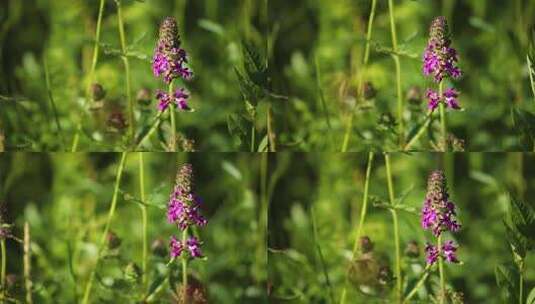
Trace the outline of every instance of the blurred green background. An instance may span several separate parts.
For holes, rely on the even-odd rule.
[[[10,1],[0,2],[0,129],[5,137],[5,150],[60,151],[70,149],[77,122],[82,112],[92,56],[99,1],[44,0]],[[156,88],[166,90],[164,83],[152,75],[151,63],[153,51],[156,45],[159,24],[167,15],[177,18],[183,47],[187,52],[196,78],[182,85],[191,92],[191,106],[197,110],[193,113],[178,113],[178,128],[186,138],[195,140],[195,150],[210,150],[221,151],[236,150],[240,145],[239,140],[229,135],[227,124],[229,115],[243,109],[243,101],[235,69],[243,69],[242,43],[247,42],[262,52],[266,47],[264,30],[267,21],[264,1],[238,0],[169,1],[165,0],[121,0],[131,71],[133,99],[142,88],[150,89],[153,99],[149,106],[135,102],[139,129],[154,117],[157,107],[154,97]],[[114,0],[106,0],[102,23],[100,55],[96,70],[96,80],[102,84],[107,93],[102,115],[88,110],[83,117],[84,130],[79,147],[80,151],[114,151],[123,149],[121,139],[116,132],[111,132],[106,124],[107,114],[114,111],[126,111],[125,74],[121,59],[116,5]],[[45,62],[51,82],[49,88],[56,105],[62,132],[58,132],[45,81]],[[257,124],[260,131],[265,127],[261,121]],[[150,150],[164,150],[160,145]],[[176,86],[182,86],[179,80]]]
[[[274,106],[274,119],[281,146],[289,145],[298,150],[340,151],[344,132],[351,114],[355,115],[348,150],[359,151],[373,149],[380,151],[399,150],[392,129],[392,118],[397,119],[395,67],[389,52],[392,45],[387,1],[378,1],[373,26],[369,63],[366,69],[362,65],[371,0],[347,1],[298,0],[294,1],[274,0],[269,2],[270,30],[270,75],[273,82],[272,91],[290,98]],[[425,1],[394,0],[394,7],[401,66],[401,84],[405,108],[404,114],[407,132],[423,119],[427,102],[419,100],[409,101],[410,88],[418,88],[421,95],[425,94],[425,88],[433,84],[421,72],[422,56],[428,37],[428,27],[433,18],[442,15],[447,18],[452,36],[452,46],[458,51],[460,67],[465,75],[453,84],[460,92],[460,102],[465,111],[448,113],[448,130],[459,138],[465,140],[466,151],[526,151],[514,126],[511,111],[515,107],[533,112],[534,107],[526,60],[530,40],[529,30],[534,24],[535,2],[530,0],[495,1],[491,0],[462,1],[458,0]],[[374,97],[366,100],[357,96],[358,77],[372,85],[375,91]],[[425,140],[414,148],[427,150],[432,149]],[[322,94],[325,101],[326,115],[322,102]]]
[[[6,211],[5,222],[13,224],[13,234],[21,239],[24,222],[28,222],[31,230],[32,258],[32,272],[34,303],[75,303],[80,300],[87,278],[96,258],[97,244],[100,239],[108,213],[120,155],[111,153],[77,154],[59,154],[3,153],[0,157],[0,198]],[[259,197],[260,157],[246,154],[202,154],[144,153],[144,174],[148,215],[148,234],[149,246],[157,240],[162,240],[165,253],[170,236],[179,234],[178,229],[167,222],[165,207],[172,189],[178,165],[188,161],[193,165],[196,183],[195,191],[203,199],[202,212],[208,220],[208,225],[195,231],[203,243],[202,250],[207,259],[189,262],[189,273],[206,287],[209,303],[259,303],[265,301],[266,269],[266,209],[259,206],[266,200]],[[100,264],[92,293],[92,303],[137,303],[146,291],[137,280],[127,281],[126,265],[132,261],[141,267],[142,247],[142,220],[139,206],[131,197],[139,199],[138,153],[129,153],[127,157],[116,211],[110,228],[122,241],[117,253],[118,257],[108,257]],[[15,275],[13,284],[8,286],[10,297],[23,301],[24,287],[22,277],[22,245],[12,239],[7,239],[7,274]],[[150,285],[160,279],[169,259],[166,252],[162,258],[150,247],[147,277]],[[174,303],[171,292],[176,286],[167,282],[152,303]]]
[[[280,178],[274,187],[270,206],[268,232],[270,297],[274,303],[331,303],[331,295],[338,304],[349,267],[361,209],[367,158],[367,153],[331,153],[279,154],[270,157],[272,170],[278,170]],[[463,226],[459,233],[446,236],[459,244],[458,256],[464,265],[446,264],[446,281],[455,291],[464,293],[464,303],[514,303],[501,297],[503,290],[496,284],[495,269],[499,264],[511,265],[513,258],[507,240],[503,219],[508,208],[508,191],[534,208],[535,180],[535,159],[533,154],[503,153],[465,153],[445,154],[421,153],[407,154],[395,153],[390,155],[395,198],[404,197],[403,203],[410,212],[398,211],[404,280],[414,284],[416,269],[422,269],[425,263],[424,248],[425,241],[434,242],[431,233],[421,228],[419,212],[424,200],[428,175],[434,170],[445,169],[451,200],[456,203],[460,222]],[[376,259],[394,271],[394,242],[391,213],[387,209],[374,206],[374,202],[388,202],[385,162],[382,153],[376,153],[371,174],[367,217],[362,232],[372,240]],[[374,276],[372,271],[363,270],[355,277],[362,282],[349,284],[347,303],[395,303],[391,296],[394,284],[378,293],[379,297],[366,296],[359,292],[361,285],[373,285]],[[524,295],[535,287],[535,252],[531,251],[526,259]],[[408,242],[415,240],[419,246],[419,257],[411,260],[404,252]],[[427,284],[413,303],[432,303],[423,291],[431,288]],[[312,214],[314,214],[317,235],[315,236]],[[435,272],[431,276],[435,283],[439,274]]]

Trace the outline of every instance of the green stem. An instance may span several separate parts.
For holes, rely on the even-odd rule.
[[[251,124],[251,144],[250,148],[251,152],[255,152],[255,132],[256,132],[254,120],[253,118],[253,122]]]
[[[395,203],[395,198],[390,163],[390,157],[388,153],[384,153],[385,161],[387,179],[387,183],[390,203],[393,206],[390,209],[393,221],[394,234],[395,252],[396,263],[395,264],[396,286],[396,298],[399,303],[402,297],[402,288],[401,265],[400,240],[399,235],[399,226],[397,212],[393,207]]]
[[[527,57],[526,58],[528,67],[528,72],[531,86],[531,90],[535,101],[535,81],[534,77],[535,69],[535,63],[533,63],[531,62],[529,54],[525,56]]]
[[[176,128],[175,113],[174,108],[171,104],[168,108],[171,125],[171,142],[169,147],[170,147],[172,152],[176,152],[176,143],[177,141]],[[173,82],[172,79],[169,85],[168,92],[169,96],[173,96]]]
[[[354,113],[351,111],[348,124],[346,125],[346,129],[344,137],[341,151],[344,152],[346,152],[348,147],[351,129],[352,129]]]
[[[100,39],[101,28],[104,8],[105,0],[100,0],[99,5],[99,10],[97,20],[95,37],[95,41],[93,51],[92,63],[90,68],[88,80],[86,88],[86,103],[90,96],[90,91],[91,85],[94,80],[94,76],[98,60]],[[71,152],[76,152],[78,145],[79,141],[79,137],[82,127],[82,120],[80,116],[77,124],[75,133],[71,147]]]
[[[317,54],[315,54],[314,57],[315,62],[316,78],[316,84],[318,92],[319,97],[327,126],[328,126],[329,131],[332,131],[332,129],[328,111],[322,88],[321,87],[321,77]]]
[[[439,257],[438,261],[439,265],[440,286],[440,293],[439,300],[440,304],[446,303],[445,302],[446,295],[445,290],[445,279],[443,265],[443,261],[442,257]],[[440,251],[442,247],[442,235],[439,235],[437,239],[437,247]]]
[[[63,150],[65,150],[66,146],[64,138],[63,133],[59,120],[57,108],[54,100],[51,87],[50,76],[48,67],[48,63],[45,55],[43,58],[44,71],[45,75],[45,83],[49,100],[51,105],[57,130],[60,138]]]
[[[268,104],[267,113],[267,125],[268,145],[269,146],[268,151],[271,152],[275,152],[276,150],[275,135],[273,132],[272,126],[272,122],[273,118],[272,117],[272,113],[271,104]]]
[[[96,27],[95,42],[93,52],[92,61],[89,74],[88,81],[86,89],[86,96],[89,96],[91,86],[94,80],[94,76],[98,60],[100,39],[101,28],[104,8],[105,0],[100,0]]]
[[[365,48],[364,61],[363,60],[364,65],[367,65],[370,53],[370,41],[372,37],[373,19],[374,21],[377,0],[372,0],[372,1],[369,20],[368,21],[367,32]]]
[[[363,61],[363,66],[366,67],[368,63],[370,52],[370,43],[372,36],[373,22],[375,17],[376,5],[377,0],[372,0],[370,12],[370,16],[368,20],[366,39],[365,47],[365,51]],[[350,136],[351,129],[352,129],[354,113],[351,111],[348,124],[347,124],[342,146],[342,152],[346,152],[348,147]],[[359,77],[358,90],[361,90],[362,84],[362,77]]]
[[[259,221],[258,237],[257,235],[258,242],[256,256],[256,273],[260,274],[266,265],[267,263],[267,239],[266,239],[268,227],[268,220],[270,197],[271,193],[268,178],[269,158],[269,154],[262,152],[260,162],[260,182],[261,208],[258,223]]]
[[[124,64],[126,81],[126,95],[128,103],[129,130],[129,135],[132,141],[134,139],[135,131],[135,127],[134,106],[131,94],[131,82],[129,61],[127,55],[127,47],[124,26],[122,11],[121,0],[116,0],[117,12],[118,24],[123,64]]]
[[[399,134],[400,137],[399,140],[401,147],[403,147],[404,141],[404,133],[403,110],[403,100],[401,88],[401,70],[399,57],[397,54],[398,50],[396,29],[394,11],[394,7],[393,0],[388,0],[389,13],[390,21],[390,26],[392,43],[393,57],[395,63],[396,75],[397,103]]]
[[[116,208],[119,192],[119,188],[122,175],[125,166],[126,156],[126,152],[122,152],[121,159],[117,170],[116,177],[112,199],[107,219],[104,230],[101,237],[97,250],[97,259],[93,268],[86,286],[82,303],[85,304],[89,303],[89,301],[92,285],[101,257],[103,251],[106,244],[106,238],[110,228],[111,224]]]
[[[353,251],[353,257],[355,257],[361,235],[366,217],[367,211],[368,198],[369,188],[369,184],[372,166],[373,165],[374,153],[369,151],[368,156],[368,160],[365,179],[363,198],[363,204],[360,215],[359,223],[355,240]]]
[[[148,245],[148,235],[147,230],[148,225],[147,210],[146,205],[140,205],[142,216],[142,268],[143,278],[142,280],[144,288],[147,288],[148,279],[147,272],[147,267]],[[145,202],[144,164],[143,154],[141,151],[139,154],[139,179],[140,195],[140,199]]]
[[[429,274],[429,270],[430,268],[431,267],[427,266],[422,276],[405,298],[402,303],[404,304],[409,302],[411,298],[415,295],[418,290],[423,284],[427,278]]]
[[[440,117],[441,127],[442,147],[444,152],[448,150],[447,143],[447,129],[445,113],[445,107],[443,102],[440,102],[439,107]],[[442,80],[439,84],[439,96],[443,96],[443,83]]]
[[[6,261],[7,257],[6,254],[6,250],[5,239],[1,239],[0,241],[1,251],[1,257],[2,257],[0,278],[1,282],[1,295],[0,299],[4,299],[5,298],[6,286]]]
[[[523,288],[524,282],[524,277],[523,273],[524,269],[524,264],[523,259],[520,263],[519,270],[519,304],[523,304],[524,302]]]
[[[154,119],[149,129],[138,141],[134,147],[134,151],[136,151],[140,148],[144,141],[152,135],[157,128],[159,124],[161,121],[162,116],[164,112],[160,111],[159,112]]]
[[[352,253],[352,261],[355,257],[358,249],[359,242],[362,232],[367,212],[367,208],[369,188],[369,184],[372,166],[373,165],[374,153],[369,151],[368,156],[368,160],[366,172],[365,182],[364,184],[363,203],[360,215],[358,228],[357,229],[355,240]],[[343,290],[340,302],[342,304],[346,303],[347,290],[348,278],[347,273]]]
[[[427,128],[431,120],[433,112],[431,111],[429,111],[424,122],[415,135],[409,141],[403,148],[403,151],[408,151],[411,146],[421,137]]]
[[[311,207],[311,212],[313,231],[314,241],[320,261],[322,268],[323,273],[328,290],[329,291],[330,303],[334,303],[334,296],[333,287],[330,281],[323,253],[319,241],[316,221],[315,216],[314,209],[315,208]]]
[[[182,257],[182,271],[183,291],[183,303],[189,303],[187,299],[188,295],[187,294],[188,283],[187,270],[187,258],[185,254]],[[182,235],[182,244],[186,244],[187,234],[187,228],[183,230]]]
[[[24,228],[24,240],[23,244],[24,254],[23,260],[24,268],[25,295],[26,304],[33,304],[32,293],[32,286],[33,284],[31,280],[31,255],[30,230],[29,223],[25,221]]]

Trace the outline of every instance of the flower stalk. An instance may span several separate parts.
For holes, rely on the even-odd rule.
[[[398,125],[399,143],[402,148],[404,144],[404,130],[403,113],[404,109],[402,92],[401,87],[401,70],[400,61],[398,53],[397,37],[395,21],[394,8],[393,0],[388,1],[390,24],[392,44],[392,49],[393,53],[392,56],[394,60],[396,73],[396,81],[397,103]]]
[[[375,17],[376,8],[376,4],[377,0],[372,0],[370,12],[370,16],[368,20],[367,31],[366,35],[365,50],[363,60],[363,66],[366,67],[368,63],[369,59],[370,51],[370,44],[372,37],[373,22]],[[349,117],[349,121],[346,127],[346,129],[342,144],[341,152],[346,152],[348,148],[351,130],[353,125],[353,120],[354,114],[351,110]],[[362,77],[357,78],[359,82],[358,89],[361,90],[362,84]]]
[[[374,154],[373,152],[369,152],[368,157],[366,173],[363,195],[363,202],[359,220],[359,224],[357,230],[354,244],[352,254],[352,260],[354,260],[358,251],[363,228],[367,213],[368,198],[369,188],[369,183],[373,164]],[[345,304],[347,295],[348,275],[346,272],[346,276],[344,286],[340,300],[340,304]]]
[[[88,100],[90,95],[91,86],[94,81],[94,77],[99,53],[101,28],[103,15],[105,0],[100,0],[99,4],[99,8],[96,27],[95,34],[95,40],[93,49],[93,53],[91,65],[88,77],[88,80],[86,90],[86,100]],[[75,133],[71,147],[71,152],[76,152],[78,147],[79,142],[79,138],[82,127],[82,119],[80,116],[76,128]]]
[[[134,139],[135,131],[135,124],[134,107],[133,100],[131,94],[131,78],[129,61],[127,55],[127,47],[125,33],[124,29],[123,12],[121,2],[121,0],[115,0],[117,8],[118,27],[119,31],[121,49],[122,55],[122,59],[125,71],[126,83],[126,94],[128,105],[128,117],[129,136],[132,141]]]
[[[147,270],[148,244],[148,225],[147,206],[144,204],[140,204],[141,213],[142,217],[142,274],[143,272],[142,280],[144,288],[147,288],[148,281]],[[144,159],[143,154],[141,151],[139,154],[139,178],[140,198],[142,202],[145,202],[145,193],[144,170]]]
[[[182,275],[182,295],[183,303],[188,303],[188,277],[187,268],[189,259],[198,259],[203,257],[201,250],[202,242],[194,236],[188,236],[188,231],[195,226],[203,227],[207,224],[207,220],[200,213],[201,200],[193,191],[193,170],[191,164],[184,164],[178,171],[175,184],[168,203],[167,216],[168,222],[177,226],[178,229],[182,231],[180,241],[174,236],[171,237],[169,245],[170,249],[170,264],[177,258],[181,257]]]
[[[115,213],[119,192],[119,188],[123,172],[125,165],[127,152],[122,152],[120,162],[117,170],[116,177],[112,199],[109,210],[107,219],[104,230],[97,248],[97,259],[93,268],[91,272],[85,289],[83,298],[82,303],[85,304],[89,303],[92,286],[98,266],[102,257],[102,253],[106,245],[107,237],[108,233],[110,229],[111,223]]]
[[[392,222],[394,233],[395,259],[396,292],[396,298],[398,302],[401,302],[402,296],[402,287],[401,264],[401,254],[399,234],[399,225],[398,221],[397,210],[394,208],[395,204],[395,197],[392,177],[390,163],[390,157],[388,153],[384,153],[386,172],[389,197],[390,203],[393,208],[389,208],[392,216]]]
[[[30,230],[29,223],[25,221],[24,228],[24,255],[23,259],[24,269],[24,273],[25,291],[26,295],[25,299],[27,304],[33,304],[32,294],[32,290],[31,271],[31,259]]]
[[[443,241],[443,234],[448,231],[453,232],[458,232],[461,226],[456,217],[457,213],[455,204],[450,200],[448,191],[446,178],[443,171],[438,170],[432,172],[428,178],[427,192],[421,212],[421,224],[423,229],[432,231],[433,236],[437,238],[435,246],[428,243],[425,249],[427,266],[431,266],[438,262],[440,282],[440,286],[439,303],[445,303],[447,294],[445,284],[444,261],[451,263],[459,263],[456,253],[458,247],[450,240]]]

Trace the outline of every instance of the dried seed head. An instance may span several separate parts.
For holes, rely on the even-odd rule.
[[[368,236],[364,236],[360,238],[359,242],[361,250],[362,253],[365,254],[371,252],[373,249],[374,245],[370,238]]]
[[[394,277],[392,272],[389,266],[385,265],[384,265],[380,267],[377,279],[380,285],[386,285],[388,284],[394,280]]]
[[[121,131],[125,129],[128,125],[123,113],[121,110],[115,110],[117,111],[112,111],[108,116],[107,123],[108,127],[116,131]]]
[[[192,139],[190,139],[183,137],[181,141],[180,142],[182,149],[185,152],[195,152],[195,141]]]
[[[453,291],[450,293],[451,303],[454,304],[461,304],[465,303],[464,298],[464,294],[463,292],[459,292]]]
[[[380,266],[377,260],[371,255],[363,255],[363,257],[353,260],[349,266],[348,273],[348,278],[355,286],[368,285],[376,285],[379,272]]]
[[[147,88],[141,88],[137,93],[136,98],[137,102],[143,105],[147,105],[150,104],[152,98],[151,93],[151,91]]]
[[[6,286],[8,290],[19,287],[20,279],[21,278],[17,275],[12,273],[10,273],[5,276],[6,281]]]
[[[106,92],[102,85],[98,83],[93,83],[91,86],[91,94],[93,101],[99,101],[103,99],[106,95]]]
[[[106,237],[107,245],[108,249],[113,250],[119,248],[122,242],[122,241],[113,231],[109,231]]]
[[[167,250],[167,244],[163,239],[159,238],[155,240],[154,240],[152,244],[151,245],[151,249],[154,255],[162,257],[164,257],[168,255]]]
[[[363,88],[363,96],[365,100],[369,100],[374,98],[376,96],[377,92],[375,88],[371,82],[368,81],[364,83]]]
[[[413,240],[411,240],[407,245],[405,251],[405,255],[412,258],[418,258],[420,254],[420,249],[417,241]]]
[[[457,137],[452,134],[449,134],[448,139],[447,137],[448,146],[452,147],[452,150],[456,152],[461,152],[465,151],[465,141],[462,139],[457,138]]]
[[[175,299],[176,303],[181,304],[207,304],[208,302],[207,293],[206,289],[202,283],[193,276],[188,276],[188,285],[185,291],[182,284],[177,284],[175,292]]]
[[[411,86],[407,92],[406,97],[407,100],[412,104],[420,104],[422,100],[422,92],[419,86]]]

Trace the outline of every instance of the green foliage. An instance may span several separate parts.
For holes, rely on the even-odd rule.
[[[283,172],[274,189],[269,218],[269,281],[271,285],[271,300],[282,303],[331,303],[330,289],[334,292],[335,303],[339,303],[348,276],[346,303],[376,303],[393,302],[396,279],[388,276],[394,272],[395,256],[391,209],[398,210],[403,284],[402,291],[406,297],[424,274],[429,274],[408,303],[432,303],[436,301],[439,279],[436,266],[426,271],[424,244],[437,242],[431,234],[421,228],[420,212],[425,195],[428,174],[435,169],[444,169],[448,180],[450,199],[457,205],[458,217],[463,228],[457,233],[444,236],[459,245],[458,256],[461,264],[445,264],[446,287],[457,300],[463,293],[464,303],[519,303],[519,267],[512,258],[510,245],[515,239],[524,240],[528,234],[508,235],[502,221],[512,211],[519,217],[515,222],[527,232],[529,204],[525,203],[534,194],[535,176],[532,170],[520,170],[514,165],[522,159],[523,168],[532,168],[535,164],[531,154],[467,153],[430,154],[426,153],[390,153],[394,193],[394,205],[390,205],[384,162],[378,153],[372,169],[366,218],[361,235],[369,237],[374,245],[370,254],[359,251],[353,256],[362,205],[367,157],[367,153],[316,153],[290,154],[278,153],[274,158],[275,163],[284,162]],[[535,275],[533,266],[535,256],[528,253],[523,260],[524,301],[533,286]],[[516,230],[517,225],[510,222],[510,228]]]
[[[510,206],[505,222],[507,238],[511,244],[513,250],[521,259],[525,258],[527,252],[535,249],[535,212],[532,206],[511,196],[510,202]]]
[[[265,252],[265,247],[257,248],[266,241],[265,229],[262,225],[258,190],[260,156],[229,154],[194,154],[144,153],[145,202],[140,199],[138,153],[128,153],[121,183],[116,210],[110,229],[117,236],[108,239],[97,269],[90,299],[90,303],[173,303],[179,293],[177,287],[183,282],[180,261],[169,262],[168,244],[170,236],[179,234],[178,228],[166,220],[166,205],[173,186],[178,165],[187,162],[193,163],[196,193],[203,199],[202,212],[208,219],[208,225],[202,229],[195,229],[192,233],[202,239],[204,259],[190,261],[188,266],[189,280],[205,289],[209,303],[265,303],[265,288],[267,273],[265,261],[257,256],[258,250]],[[80,303],[88,277],[97,257],[98,244],[108,215],[119,157],[112,153],[80,154],[48,154],[2,153],[0,157],[0,202],[6,212],[1,220],[9,223],[17,240],[22,238],[22,228],[25,222],[29,223],[31,235],[33,298],[35,303]],[[7,243],[7,273],[23,277],[22,243],[10,239]],[[146,207],[148,216],[148,247],[147,272],[143,272],[142,246],[143,245],[141,207]],[[9,296],[21,301],[25,298],[24,284],[18,284],[8,289]]]

